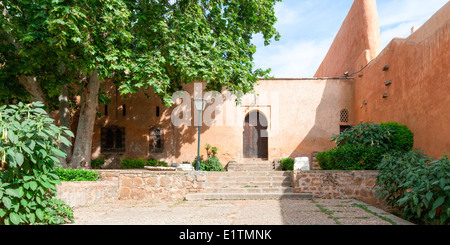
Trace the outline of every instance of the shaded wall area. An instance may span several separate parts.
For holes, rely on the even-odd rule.
[[[414,147],[422,150],[434,157],[439,157],[450,151],[450,29],[450,2],[443,6],[434,16],[408,38],[395,38],[387,46],[363,71],[355,75],[355,88],[354,101],[355,123],[372,121],[377,122],[396,121],[409,127],[414,133]]]

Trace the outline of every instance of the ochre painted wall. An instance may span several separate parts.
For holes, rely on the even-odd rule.
[[[271,80],[261,80],[255,88],[255,92],[258,96],[251,94],[244,96],[240,105],[236,105],[234,97],[227,97],[224,90],[218,100],[223,100],[224,104],[219,106],[217,112],[209,113],[216,100],[210,100],[203,115],[203,123],[201,129],[201,155],[206,156],[205,145],[209,144],[219,148],[218,157],[225,166],[229,161],[243,161],[243,124],[246,114],[254,110],[259,110],[268,120],[268,145],[269,159],[284,157],[311,156],[312,151],[320,151],[334,147],[334,143],[330,142],[331,135],[339,133],[340,119],[339,113],[341,109],[348,109],[351,121],[353,117],[352,107],[353,97],[353,79],[275,79]],[[92,158],[108,158],[115,157],[146,158],[153,157],[169,163],[187,161],[192,162],[197,155],[197,114],[193,112],[194,106],[192,102],[190,126],[184,125],[174,125],[170,119],[179,115],[172,116],[173,110],[185,103],[180,100],[170,108],[163,106],[158,98],[150,91],[146,92],[153,99],[148,99],[143,92],[132,95],[127,99],[121,98],[111,82],[106,82],[102,85],[104,90],[111,95],[111,102],[108,106],[109,111],[107,116],[103,115],[96,120],[93,142]],[[125,128],[126,132],[125,140],[126,150],[124,154],[103,154],[101,150],[100,138],[101,128],[108,125],[114,125]],[[149,154],[149,132],[151,127],[160,126],[164,128],[164,153]],[[194,83],[184,87],[185,91],[189,93],[187,99],[191,103],[194,93]],[[206,126],[207,114],[211,114],[213,118],[222,119]],[[161,117],[156,117],[156,106],[160,106]],[[122,104],[126,104],[126,116],[122,114]],[[104,114],[104,105],[99,105],[99,112]]]
[[[378,21],[378,17],[375,0],[355,0],[348,14],[334,40],[327,54],[313,77],[342,77],[346,71],[351,74],[360,70],[371,60],[377,56],[380,50],[380,33]]]
[[[443,7],[426,23],[408,38],[395,38],[387,46],[363,71],[355,75],[355,91],[354,100],[355,123],[372,121],[376,122],[395,121],[408,126],[414,133],[415,140],[414,147],[423,150],[428,154],[435,157],[443,156],[445,152],[450,154],[450,2]],[[383,66],[390,65],[389,70],[383,71]],[[390,85],[386,86],[385,81],[393,81]],[[382,98],[385,92],[388,97]]]

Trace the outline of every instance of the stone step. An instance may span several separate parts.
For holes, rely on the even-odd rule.
[[[206,172],[208,178],[209,177],[234,177],[263,176],[269,176],[273,177],[282,176],[287,177],[291,176],[291,172],[287,171],[273,171],[268,170],[264,171],[237,171],[217,172]]]
[[[206,184],[207,188],[217,188],[224,187],[222,188],[229,187],[244,187],[248,186],[255,187],[288,187],[292,186],[291,181],[289,178],[288,180],[276,181],[247,181],[225,182],[209,182],[209,180]]]
[[[238,194],[247,193],[249,194],[254,193],[293,193],[293,188],[291,187],[254,187],[250,186],[248,187],[239,187],[219,188],[207,188],[203,189],[202,193],[240,193]]]
[[[241,163],[235,162],[230,162],[227,167],[227,170],[230,171],[243,171],[247,170],[258,171],[263,171],[274,170],[273,165],[271,162],[265,161],[254,161],[250,162],[245,162]]]
[[[207,178],[207,182],[239,182],[258,181],[282,181],[289,180],[292,178],[289,176],[208,176]]]
[[[190,201],[197,200],[250,200],[279,199],[277,200],[284,199],[295,199],[312,200],[312,194],[308,193],[192,193],[186,195],[186,200]]]

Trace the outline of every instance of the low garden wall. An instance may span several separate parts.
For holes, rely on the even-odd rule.
[[[57,198],[62,200],[66,202],[69,206],[74,207],[86,206],[101,202],[116,200],[118,199],[118,182],[116,181],[63,181],[61,185],[57,185]]]
[[[314,198],[333,198],[354,199],[359,200],[374,206],[384,206],[383,202],[382,202],[375,197],[375,191],[374,189],[377,177],[379,172],[374,170],[359,170],[355,171],[345,170],[336,171],[326,170],[314,170],[310,171],[293,171],[292,174],[293,187],[295,193],[300,193],[304,192],[308,193],[312,193]]]
[[[72,207],[86,206],[100,202],[116,200],[176,200],[184,200],[186,194],[200,191],[203,188],[206,177],[206,172],[184,171],[159,171],[137,170],[93,170],[99,173],[101,181],[90,181],[62,182],[62,185],[57,186],[57,198],[61,199]]]

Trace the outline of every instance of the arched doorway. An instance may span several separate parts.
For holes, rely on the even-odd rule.
[[[251,111],[245,118],[244,124],[243,141],[243,154],[244,158],[268,158],[268,136],[267,134],[268,122],[265,116],[261,112],[257,111]]]

